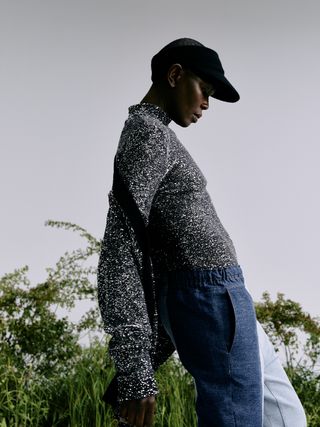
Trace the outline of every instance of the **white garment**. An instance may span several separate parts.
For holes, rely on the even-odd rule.
[[[263,403],[264,407],[263,414],[263,427],[306,427],[307,423],[305,413],[301,403],[282,366],[280,359],[275,351],[272,343],[259,322],[257,322],[257,329],[259,342],[262,376],[264,385],[263,390]]]

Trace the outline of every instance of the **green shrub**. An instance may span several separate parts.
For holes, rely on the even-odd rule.
[[[114,367],[108,355],[108,336],[99,341],[98,337],[102,329],[96,294],[96,267],[85,266],[91,256],[99,254],[101,243],[81,227],[66,222],[48,221],[48,225],[77,232],[87,240],[87,247],[63,255],[53,268],[47,268],[48,276],[44,282],[32,287],[27,277],[28,266],[23,267],[0,278],[0,427],[115,427],[117,423],[113,418],[111,411],[100,399],[114,373]],[[320,377],[317,373],[320,353],[320,324],[318,318],[313,318],[303,311],[299,303],[284,298],[284,294],[278,294],[276,301],[272,301],[266,291],[261,302],[256,303],[257,316],[277,349],[282,349],[286,359],[286,371],[306,410],[309,427],[320,427]],[[192,378],[175,358],[171,358],[156,373],[159,390],[155,427],[196,427],[195,394]],[[83,298],[96,304],[82,316],[79,322],[72,322],[66,317],[56,315],[58,307],[70,310]],[[78,344],[82,333],[89,333],[92,339],[88,348]]]

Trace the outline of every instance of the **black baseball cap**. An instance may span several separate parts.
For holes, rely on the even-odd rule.
[[[217,52],[199,43],[199,45],[192,45],[170,46],[171,44],[163,48],[152,58],[151,65],[152,75],[151,77],[153,82],[163,77],[171,64],[177,63],[193,72],[203,80],[213,85],[215,91],[212,96],[219,100],[232,103],[237,102],[240,98],[239,94],[225,76],[224,70]]]

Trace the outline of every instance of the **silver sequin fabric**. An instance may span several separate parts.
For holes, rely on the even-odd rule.
[[[129,107],[129,114],[121,134],[116,153],[118,168],[125,183],[133,196],[148,229],[151,245],[151,256],[155,277],[161,275],[161,271],[186,270],[201,268],[207,269],[238,264],[236,252],[233,243],[218,216],[206,187],[207,181],[197,164],[169,126],[171,119],[161,108],[152,104],[142,103]],[[112,337],[109,350],[118,372],[118,401],[137,399],[158,393],[151,361],[150,353],[151,345],[150,341],[151,333],[143,290],[136,261],[138,258],[142,263],[142,255],[129,222],[125,225],[121,219],[121,209],[111,190],[108,194],[109,207],[98,267],[98,299],[105,330]]]

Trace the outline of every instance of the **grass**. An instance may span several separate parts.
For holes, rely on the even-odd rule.
[[[117,423],[113,418],[110,409],[101,401],[101,397],[114,372],[112,367],[106,358],[106,350],[100,344],[96,343],[83,350],[82,355],[69,373],[49,379],[39,378],[33,375],[31,367],[23,372],[17,370],[9,363],[0,369],[0,427],[116,427]],[[189,374],[182,369],[180,363],[173,358],[159,369],[156,375],[160,391],[157,400],[157,413],[154,427],[196,427],[195,400],[193,382]],[[290,373],[291,380],[307,412],[309,427],[320,427],[320,410],[319,406],[320,398],[319,379],[310,372],[302,369]]]

